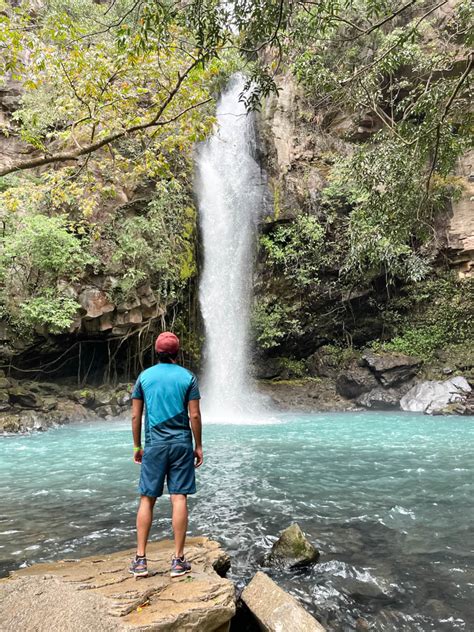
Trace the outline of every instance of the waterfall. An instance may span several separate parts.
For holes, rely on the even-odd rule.
[[[197,193],[204,252],[204,262],[199,291],[200,303],[205,329],[203,392],[203,406],[207,416],[222,421],[240,418],[255,408],[256,395],[252,391],[249,375],[249,323],[252,294],[252,280],[257,224],[262,205],[263,184],[261,170],[255,159],[256,138],[253,114],[247,114],[245,106],[238,100],[245,84],[242,75],[235,75],[222,95],[217,106],[217,125],[213,134],[197,151]]]

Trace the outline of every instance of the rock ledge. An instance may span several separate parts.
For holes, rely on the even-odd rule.
[[[2,630],[29,632],[80,632],[128,630],[171,632],[197,631],[202,632],[227,632],[235,610],[235,590],[231,581],[220,577],[229,567],[229,559],[216,542],[203,537],[187,539],[186,553],[194,568],[189,575],[171,580],[168,569],[174,550],[172,541],[150,543],[148,551],[150,577],[136,579],[128,573],[128,564],[135,551],[128,550],[109,555],[37,565],[18,571],[0,582]]]

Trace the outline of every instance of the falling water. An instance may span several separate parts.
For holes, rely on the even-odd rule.
[[[204,251],[204,265],[200,286],[200,302],[205,328],[205,367],[203,381],[204,407],[208,416],[224,420],[240,417],[254,408],[256,396],[252,391],[248,375],[249,320],[256,227],[262,204],[263,183],[261,170],[255,159],[256,138],[253,115],[246,113],[245,105],[238,100],[245,82],[241,75],[235,75],[222,96],[217,107],[217,127],[212,137],[201,146],[197,158],[197,192]]]

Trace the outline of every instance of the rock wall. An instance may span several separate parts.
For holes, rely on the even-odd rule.
[[[268,175],[269,201],[261,228],[263,234],[271,233],[277,226],[291,222],[302,213],[314,215],[323,226],[326,220],[321,203],[321,193],[326,184],[335,156],[349,156],[357,144],[369,140],[380,128],[380,124],[370,111],[351,116],[342,111],[327,111],[315,109],[306,99],[290,73],[278,77],[279,94],[270,96],[265,103],[259,118],[263,163]],[[359,347],[383,335],[386,329],[383,312],[389,298],[403,291],[402,283],[395,283],[388,292],[385,276],[373,276],[349,288],[340,288],[337,256],[320,270],[320,287],[316,296],[309,299],[294,292],[293,284],[269,269],[262,248],[259,253],[255,283],[257,299],[268,297],[284,298],[294,305],[302,304],[306,313],[301,332],[297,335],[286,336],[275,350],[261,352],[257,362],[261,367],[274,357],[308,358],[322,345],[334,340]],[[437,219],[437,250],[430,253],[445,269],[446,263],[463,278],[473,275],[474,230],[474,177],[472,170],[474,155],[472,151],[459,161],[458,175],[463,187],[462,196]],[[337,243],[338,234],[330,236]],[[346,218],[340,217],[342,227]]]

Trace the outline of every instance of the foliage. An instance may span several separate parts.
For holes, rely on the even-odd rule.
[[[191,192],[191,170],[194,145],[205,138],[214,124],[214,99],[224,80],[237,68],[238,56],[231,50],[220,50],[218,58],[192,29],[192,16],[184,14],[175,3],[136,2],[121,0],[106,5],[88,0],[52,0],[33,12],[26,2],[17,7],[1,4],[0,20],[1,76],[21,81],[23,88],[19,105],[2,133],[18,137],[35,151],[39,161],[30,166],[30,157],[3,171],[8,174],[0,179],[0,215],[6,224],[1,253],[3,315],[25,332],[43,324],[54,334],[68,327],[78,306],[75,297],[83,280],[96,274],[114,275],[114,300],[131,299],[141,284],[149,283],[163,309],[179,299],[184,286],[196,273],[194,247],[196,218]],[[56,161],[59,168],[33,172],[22,168]]]
[[[0,259],[0,278],[3,286],[1,295],[2,309],[12,324],[25,329],[39,325],[45,325],[55,334],[69,326],[79,306],[77,302],[68,292],[67,287],[83,276],[87,266],[95,266],[96,260],[89,252],[89,239],[74,234],[70,231],[67,217],[63,215],[50,217],[39,214],[27,215],[23,219],[14,214],[3,218],[5,227],[1,242]]]
[[[316,284],[318,280],[317,276],[324,257],[323,247],[324,229],[315,217],[307,215],[299,215],[294,222],[279,225],[272,233],[263,235],[260,240],[270,264],[281,269],[285,277],[291,280],[301,288]]]
[[[287,338],[293,335],[297,335],[301,333],[300,324],[298,318],[298,306],[286,303],[283,297],[272,297],[266,296],[259,299],[256,303],[253,311],[252,320],[252,327],[255,339],[258,345],[261,349],[271,349],[277,347]]]
[[[415,149],[381,135],[374,144],[368,144],[356,149],[351,156],[338,162],[330,176],[330,184],[323,192],[323,201],[330,209],[348,209],[348,223],[347,227],[348,247],[342,272],[369,277],[383,272],[389,277],[416,281],[428,274],[430,261],[426,246],[436,238],[432,225],[433,218],[454,196],[458,187],[455,179],[446,174],[444,180],[437,178],[431,189],[429,201],[425,197],[423,168],[424,160]],[[425,256],[420,255],[420,247],[424,245]]]
[[[189,195],[174,182],[173,186],[161,184],[157,189],[152,200],[148,205],[143,215],[128,218],[114,223],[110,232],[110,238],[114,243],[111,264],[124,272],[115,291],[124,298],[129,298],[137,287],[145,281],[149,281],[158,294],[161,302],[165,304],[175,298],[178,292],[196,272],[196,264],[194,254],[195,212]]]
[[[50,333],[55,334],[63,333],[71,324],[77,312],[79,305],[76,300],[67,295],[55,294],[53,288],[48,288],[41,294],[36,296],[21,304],[18,317],[18,324],[26,331],[31,327],[35,327],[46,328]]]
[[[457,280],[448,275],[428,279],[422,284],[412,284],[402,298],[392,301],[389,308],[392,313],[387,316],[391,320],[399,321],[395,327],[395,335],[388,341],[383,342],[377,341],[373,343],[374,348],[400,352],[421,357],[426,360],[431,359],[436,351],[450,345],[469,344],[474,337],[474,323],[472,317],[472,307],[474,299],[474,279]]]

